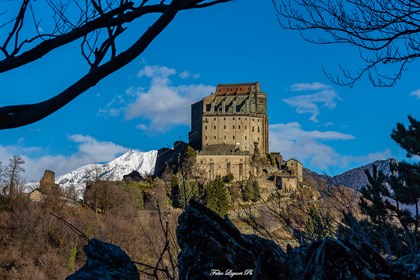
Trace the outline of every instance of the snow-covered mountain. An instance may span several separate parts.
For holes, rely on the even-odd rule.
[[[60,187],[64,189],[74,186],[79,195],[82,195],[87,181],[92,180],[106,180],[115,181],[122,180],[124,175],[131,173],[133,171],[137,171],[143,175],[153,175],[155,168],[158,151],[154,150],[147,152],[142,152],[131,150],[121,156],[105,164],[89,164],[81,167],[57,178],[56,183],[60,184]]]

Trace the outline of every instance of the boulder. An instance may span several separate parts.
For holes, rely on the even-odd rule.
[[[139,274],[135,265],[127,254],[118,246],[95,239],[90,239],[84,249],[87,256],[87,259],[84,265],[77,271],[73,274],[67,277],[66,280],[89,280],[87,279],[103,280],[107,279],[130,280],[139,279]]]
[[[278,247],[273,241],[264,239],[254,235],[242,235],[228,218],[223,219],[215,213],[197,202],[191,201],[185,212],[180,216],[177,231],[178,244],[182,250],[178,257],[179,273],[180,279],[226,279],[235,276],[247,277],[252,280],[253,275],[257,279],[281,279],[280,274],[283,269],[282,265],[286,256],[285,252]]]

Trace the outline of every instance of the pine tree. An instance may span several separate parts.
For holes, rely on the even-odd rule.
[[[305,224],[305,228],[304,235],[305,240],[309,242],[320,240],[328,236],[334,236],[335,231],[334,226],[334,222],[333,218],[329,212],[323,213],[316,207],[312,206],[309,210],[309,215]]]
[[[221,177],[217,176],[214,181],[210,182],[210,184],[206,187],[205,192],[205,206],[212,210],[218,214],[222,217],[226,216],[229,209],[230,200],[230,196],[228,191],[225,186]]]
[[[374,166],[373,175],[366,171],[369,183],[368,185],[361,188],[361,192],[360,207],[363,214],[367,215],[371,223],[372,236],[373,238],[372,243],[379,246],[379,250],[398,255],[397,251],[407,251],[413,253],[418,252],[419,234],[419,214],[420,192],[420,163],[396,162],[390,162],[391,175],[385,176],[383,172],[379,171]],[[407,129],[401,122],[397,124],[391,135],[392,139],[405,149],[407,157],[420,156],[420,122],[409,116],[408,118],[410,123]],[[414,213],[408,210],[407,208],[414,208]]]

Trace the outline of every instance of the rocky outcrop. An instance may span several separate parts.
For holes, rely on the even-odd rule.
[[[345,240],[338,240],[329,238],[296,248],[290,248],[285,252],[273,242],[253,235],[242,235],[228,218],[223,219],[210,210],[196,202],[192,201],[185,211],[180,217],[177,232],[178,243],[182,250],[178,257],[180,279],[232,279],[232,276],[237,276],[259,279],[311,279],[316,280],[326,279],[330,280],[339,279],[373,279],[420,279],[420,255],[411,256],[408,260],[402,259],[390,265],[370,247],[364,244],[357,245]]]
[[[357,246],[345,240],[338,240],[328,237],[321,241],[315,242],[308,245],[289,250],[284,266],[283,279],[364,279],[369,280],[390,279],[389,269],[387,264],[383,258],[366,245]]]
[[[84,249],[87,256],[87,259],[83,267],[82,267],[73,274],[67,277],[66,280],[76,280],[99,279],[109,279],[130,280],[139,279],[139,274],[136,267],[130,258],[122,249],[115,245],[95,239],[90,239]]]
[[[258,279],[278,279],[283,269],[282,265],[286,256],[285,252],[280,249],[273,241],[267,240],[254,235],[242,235],[229,219],[223,219],[213,212],[195,201],[191,201],[189,206],[179,219],[179,225],[177,229],[178,244],[182,250],[178,257],[180,279],[225,279],[235,275],[247,276],[251,279],[255,274]]]

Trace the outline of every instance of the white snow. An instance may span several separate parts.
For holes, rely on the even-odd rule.
[[[103,180],[118,181],[123,179],[123,176],[128,174],[133,171],[137,171],[142,175],[153,175],[154,173],[158,150],[152,150],[148,152],[141,152],[134,150],[130,150],[121,156],[105,164],[91,164],[80,167],[64,175],[60,176],[56,179],[56,183],[58,183],[62,189],[66,189],[72,186],[74,186],[80,197],[83,195],[85,187],[87,181],[92,180]]]

